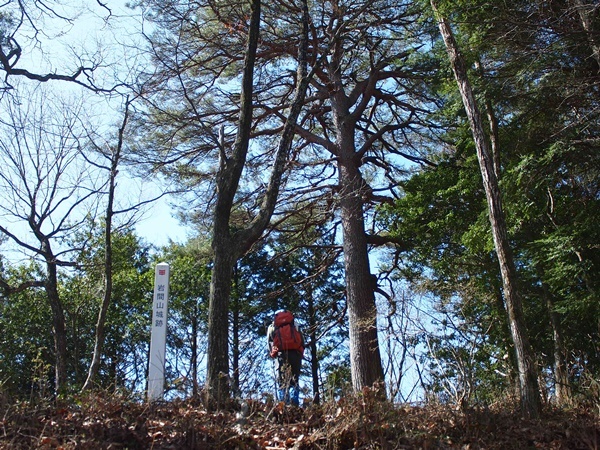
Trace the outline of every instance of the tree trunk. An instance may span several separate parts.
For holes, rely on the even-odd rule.
[[[484,101],[484,105],[489,125],[490,149],[493,161],[494,171],[497,179],[500,179],[501,173],[499,134],[499,125],[490,99],[486,94]],[[481,78],[484,79],[484,70],[480,62],[476,61],[475,66]]]
[[[598,65],[598,69],[600,73],[600,39],[594,25],[594,15],[597,15],[598,6],[596,0],[589,4],[582,0],[571,0],[579,16],[583,30],[584,30],[592,51],[592,55]]]
[[[229,396],[229,381],[228,340],[229,336],[228,317],[229,301],[231,290],[231,282],[236,258],[234,257],[235,249],[231,244],[232,240],[229,236],[222,236],[229,231],[219,232],[215,231],[213,238],[213,265],[210,288],[210,296],[208,320],[207,378],[206,382],[208,390],[209,400],[216,402],[216,408],[221,407]]]
[[[112,243],[111,239],[112,221],[112,211],[106,215],[105,226],[105,253],[104,288],[102,300],[98,314],[95,331],[95,339],[92,360],[88,370],[88,374],[85,382],[81,391],[92,389],[98,374],[102,358],[105,338],[105,326],[106,318],[112,297]],[[112,198],[108,203],[112,203]]]
[[[195,400],[197,398],[199,393],[198,376],[198,330],[199,326],[198,313],[197,308],[194,312],[194,316],[192,320],[191,339],[191,365],[192,387],[192,396]]]
[[[127,100],[124,117],[118,132],[118,142],[112,155],[109,176],[109,186],[106,211],[104,234],[105,251],[104,266],[104,285],[103,296],[98,315],[95,331],[95,340],[93,353],[91,362],[86,380],[82,388],[82,391],[91,389],[98,374],[103,353],[105,338],[105,328],[106,318],[112,299],[113,274],[112,229],[112,221],[114,213],[113,207],[116,187],[116,179],[123,143],[123,138],[129,115],[129,100]]]
[[[296,80],[296,91],[280,138],[270,179],[261,203],[260,210],[249,226],[233,234],[230,230],[230,221],[231,211],[248,151],[252,121],[252,101],[254,64],[258,42],[261,12],[261,0],[253,0],[247,47],[243,72],[240,111],[238,130],[231,157],[227,157],[221,144],[221,160],[217,180],[217,198],[214,215],[212,248],[214,258],[210,290],[207,361],[207,392],[209,403],[218,407],[223,404],[229,395],[228,330],[228,317],[231,288],[234,267],[237,261],[260,237],[268,225],[275,208],[283,175],[286,169],[295,128],[312,74],[307,74],[308,28],[308,8],[306,0],[302,0],[302,40],[298,50],[299,61]]]
[[[225,154],[224,143],[221,141],[221,158],[219,171],[217,175],[217,198],[214,215],[212,244],[213,256],[213,265],[210,288],[208,327],[207,372],[206,382],[208,399],[210,403],[216,402],[216,407],[220,407],[229,396],[228,329],[228,315],[233,269],[239,253],[239,249],[230,231],[230,221],[231,211],[248,151],[252,118],[252,99],[254,66],[259,35],[261,11],[261,0],[252,0],[252,13],[243,70],[240,112],[237,135],[231,158]]]
[[[354,122],[348,119],[349,115],[342,110],[344,104],[341,101],[334,103],[334,120],[337,134],[340,204],[342,224],[346,291],[348,311],[351,371],[354,392],[359,392],[365,387],[371,387],[384,381],[384,377],[378,342],[377,327],[377,312],[374,293],[372,289],[366,232],[364,226],[363,202],[361,192],[363,181],[355,159]]]
[[[241,314],[240,309],[240,304],[238,288],[238,276],[237,271],[234,271],[234,281],[235,291],[232,312],[232,389],[234,395],[239,396],[240,394],[240,366],[239,368],[240,360],[240,318]]]
[[[571,385],[569,381],[565,347],[563,341],[559,315],[556,313],[552,296],[545,283],[541,283],[549,314],[551,327],[553,332],[553,368],[556,404],[567,406],[571,404],[572,398],[572,394]]]
[[[53,328],[55,352],[55,388],[57,394],[61,393],[66,387],[67,379],[67,348],[66,329],[64,312],[58,291],[57,276],[57,269],[52,253],[45,253],[47,272],[47,277],[45,283],[45,288],[52,312],[53,316]],[[49,243],[45,248],[49,251]]]
[[[309,344],[311,352],[311,373],[312,379],[313,401],[314,404],[320,404],[320,393],[319,370],[319,361],[317,351],[317,319],[314,306],[314,301],[312,287],[309,283],[307,286],[307,295],[306,299],[307,303],[309,339]]]
[[[333,47],[328,65],[330,97],[332,108],[335,137],[335,152],[338,169],[338,190],[342,228],[346,293],[349,329],[349,343],[352,383],[354,392],[359,392],[366,387],[374,387],[383,388],[384,377],[377,332],[377,310],[372,286],[363,205],[363,188],[366,184],[362,178],[359,168],[360,163],[355,144],[355,130],[357,119],[364,110],[366,102],[362,101],[360,107],[356,105],[353,113],[349,112],[353,102],[346,94],[340,70],[344,53],[343,42],[337,40]],[[363,96],[367,99],[372,93],[363,92]],[[385,394],[385,388],[380,390]],[[371,86],[374,80],[370,79]]]
[[[480,114],[468,79],[466,66],[448,23],[437,11],[435,0],[430,1],[437,18],[440,31],[444,41],[469,120],[474,139],[488,205],[490,222],[502,279],[504,297],[508,314],[511,333],[516,355],[519,374],[520,392],[522,412],[525,417],[535,418],[539,416],[541,408],[541,401],[538,387],[537,372],[534,355],[528,338],[520,296],[517,287],[516,270],[508,239],[499,186]]]

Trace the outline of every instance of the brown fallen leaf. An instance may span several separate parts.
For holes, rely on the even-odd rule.
[[[45,436],[40,439],[40,445],[45,446],[58,447],[59,443],[57,439],[53,437],[52,437]]]

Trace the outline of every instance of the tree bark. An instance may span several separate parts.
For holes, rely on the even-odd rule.
[[[234,272],[234,288],[235,286],[232,314],[232,367],[232,390],[235,396],[240,396],[240,357],[241,353],[240,348],[240,320],[241,318],[240,303],[238,288],[239,277],[236,269]]]
[[[317,319],[315,310],[312,286],[308,283],[307,288],[306,302],[307,300],[308,324],[309,345],[311,352],[311,372],[313,391],[313,404],[320,404],[320,393],[319,370],[319,360],[317,352]]]
[[[588,5],[584,0],[571,0],[571,1],[579,16],[583,30],[584,30],[592,51],[592,55],[598,65],[598,69],[600,73],[600,40],[597,31],[594,27],[594,15],[598,15],[598,5],[593,3]]]
[[[228,306],[231,290],[231,281],[235,259],[233,254],[234,250],[229,236],[218,236],[226,233],[215,232],[213,239],[213,266],[210,289],[210,296],[208,322],[207,376],[206,384],[208,389],[209,401],[215,401],[218,409],[229,396],[228,377],[229,373],[228,352]]]
[[[566,406],[571,405],[572,399],[572,391],[569,379],[566,358],[566,349],[565,349],[559,315],[556,313],[553,298],[545,283],[542,283],[542,288],[549,314],[551,327],[553,334],[553,369],[556,404]]]
[[[518,366],[521,404],[522,412],[525,417],[535,418],[539,416],[541,408],[541,402],[538,385],[537,370],[534,354],[529,342],[520,295],[517,287],[516,270],[508,238],[504,215],[502,207],[500,191],[488,142],[486,138],[480,113],[468,78],[466,65],[455,40],[448,22],[439,14],[435,0],[430,0],[437,20],[441,35],[444,41],[467,114],[475,143],[486,196],[491,227],[502,279],[504,298],[509,319],[509,323]]]
[[[191,365],[192,387],[192,396],[194,399],[198,398],[199,391],[198,374],[198,334],[199,324],[198,313],[197,308],[194,312],[194,316],[192,320],[191,339]]]
[[[499,133],[499,127],[497,118],[493,109],[491,100],[485,94],[484,105],[489,125],[490,147],[494,167],[494,171],[497,179],[500,179],[501,171]],[[476,61],[475,66],[482,80],[484,79],[484,70],[480,62]]]
[[[364,215],[361,191],[364,184],[356,162],[355,135],[355,123],[346,107],[346,96],[341,90],[337,95],[337,99],[333,102],[334,122],[338,152],[339,186],[340,206],[342,223],[345,276],[349,326],[350,352],[352,382],[354,391],[359,392],[365,387],[371,387],[384,381],[384,377],[377,335],[377,312],[374,293],[371,286],[371,278],[366,231],[364,225]]]
[[[342,198],[340,202],[342,224],[346,290],[348,310],[351,368],[353,389],[358,392],[365,387],[372,387],[377,383],[381,383],[384,379],[377,334],[377,312],[374,295],[370,284],[371,275],[366,238],[362,200],[358,195],[360,191],[361,177],[353,163],[346,164],[340,160],[340,182]]]
[[[233,236],[230,230],[230,215],[248,150],[252,117],[253,75],[259,34],[261,11],[261,0],[253,0],[251,18],[243,71],[240,113],[236,139],[231,157],[227,157],[223,147],[219,171],[217,175],[217,198],[214,215],[212,245],[213,255],[213,266],[210,288],[208,323],[207,374],[206,383],[210,402],[216,401],[216,407],[220,407],[229,395],[228,330],[228,314],[234,265],[238,254]]]
[[[53,334],[55,350],[55,388],[57,394],[61,393],[66,387],[67,381],[67,348],[66,329],[64,312],[58,290],[57,267],[48,242],[44,242],[42,246],[46,263],[47,276],[45,282],[45,288],[52,312],[53,316]]]

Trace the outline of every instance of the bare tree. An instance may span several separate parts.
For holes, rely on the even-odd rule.
[[[106,175],[106,189],[102,194],[105,202],[103,231],[104,237],[103,285],[95,330],[95,339],[93,353],[86,380],[81,390],[87,390],[92,388],[97,377],[103,355],[106,317],[112,302],[113,290],[113,252],[112,235],[115,230],[125,225],[129,227],[135,224],[140,214],[146,206],[151,205],[164,196],[175,193],[168,189],[162,189],[156,195],[145,198],[124,200],[124,196],[118,197],[117,192],[117,177],[123,166],[127,167],[128,149],[126,134],[128,129],[135,99],[125,97],[121,121],[116,131],[116,139],[104,139],[95,132],[89,124],[82,125],[85,132],[87,146],[81,149],[81,155],[89,165],[95,167],[102,173]],[[114,223],[117,216],[126,217],[118,223]]]
[[[3,219],[0,231],[29,257],[41,260],[45,264],[46,274],[36,283],[43,283],[52,312],[52,324],[55,348],[55,382],[57,391],[63,389],[67,381],[67,347],[65,313],[58,289],[59,269],[73,266],[75,257],[81,249],[67,246],[68,237],[82,228],[90,217],[95,217],[97,201],[101,187],[97,185],[96,173],[80,157],[76,115],[81,114],[81,104],[67,103],[51,96],[39,86],[25,98],[16,99],[5,97],[5,108],[0,125],[0,157],[2,168],[0,175],[0,215]]]
[[[70,36],[70,32],[79,21],[93,17],[102,24],[106,24],[113,19],[113,12],[104,1],[88,2],[81,0],[67,2],[56,0],[43,1],[39,0],[24,1],[20,0],[8,0],[0,3],[0,70],[3,74],[0,84],[0,92],[14,89],[13,80],[26,79],[38,82],[65,81],[96,92],[113,92],[125,83],[102,80],[101,75],[107,66],[114,66],[114,62],[109,64],[100,43],[92,51],[84,51],[81,46],[75,51],[69,51],[68,55],[55,56],[60,40]],[[68,67],[61,67],[66,60]]]
[[[99,370],[104,346],[106,317],[111,303],[112,293],[113,264],[112,257],[112,244],[113,218],[115,214],[114,205],[115,201],[116,181],[119,166],[123,153],[124,135],[129,116],[130,102],[128,98],[125,103],[125,109],[122,122],[118,130],[117,143],[107,149],[97,148],[99,154],[106,158],[108,165],[101,167],[108,172],[108,188],[105,213],[104,240],[104,283],[103,294],[95,329],[95,337],[94,348],[88,374],[81,390],[91,389]]]

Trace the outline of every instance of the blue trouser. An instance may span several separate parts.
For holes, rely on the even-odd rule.
[[[300,392],[299,385],[296,384],[287,388],[282,388],[278,389],[278,400],[286,403],[287,404],[291,404],[295,406],[299,406],[299,394]]]
[[[277,359],[278,365],[278,382],[279,386],[278,391],[278,400],[292,405],[299,406],[299,395],[300,391],[299,386],[299,379],[302,359],[302,355],[299,351],[292,350],[281,352]]]

